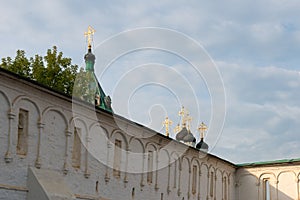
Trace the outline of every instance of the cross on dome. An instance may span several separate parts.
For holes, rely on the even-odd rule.
[[[165,125],[166,132],[166,136],[169,137],[169,130],[170,124],[171,126],[173,122],[167,117],[166,117],[165,121],[163,123],[164,127]]]
[[[89,50],[91,48],[91,44],[93,40],[93,36],[95,32],[95,28],[94,30],[89,24],[88,29],[84,34],[84,35],[87,39],[88,45]]]
[[[205,124],[202,122],[199,127],[198,129],[200,133],[200,138],[203,139],[204,138],[204,134],[208,128],[207,128],[206,124]]]

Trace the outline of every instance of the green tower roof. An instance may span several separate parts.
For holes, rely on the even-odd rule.
[[[96,107],[101,108],[107,111],[112,112],[111,103],[111,98],[105,94],[94,72],[95,59],[96,59],[95,55],[92,52],[91,47],[89,44],[87,55],[86,53],[84,57],[86,66],[85,68],[86,72],[86,77],[88,81],[88,89],[87,93],[93,93],[89,95],[88,96],[86,100],[91,103],[94,103]]]

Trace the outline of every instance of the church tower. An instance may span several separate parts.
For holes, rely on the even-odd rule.
[[[85,81],[87,84],[86,91],[84,92],[83,99],[86,101],[95,105],[95,107],[101,108],[107,111],[112,112],[111,104],[111,100],[110,96],[106,96],[95,74],[94,68],[96,56],[92,53],[92,41],[93,37],[92,37],[95,32],[95,30],[90,26],[89,25],[88,30],[88,31],[84,34],[87,39],[88,45],[88,51],[85,55],[84,57],[85,63],[85,73],[84,77]]]

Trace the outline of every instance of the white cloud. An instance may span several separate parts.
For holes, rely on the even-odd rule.
[[[17,49],[24,49],[29,55],[45,53],[47,49],[55,45],[78,64],[82,64],[82,57],[86,50],[83,34],[89,24],[96,28],[95,46],[112,35],[128,29],[147,26],[155,26],[174,29],[190,36],[205,46],[213,59],[218,61],[225,83],[228,105],[228,115],[223,135],[215,151],[234,161],[246,161],[260,159],[268,159],[296,156],[300,156],[296,135],[298,132],[300,112],[300,78],[299,74],[300,30],[300,3],[296,0],[239,1],[235,0],[223,1],[192,1],[188,2],[174,1],[150,1],[146,2],[136,1],[99,2],[63,1],[56,0],[50,1],[40,1],[32,0],[15,2],[5,1],[0,2],[1,22],[0,32],[1,57],[9,56],[13,57]],[[103,89],[107,88],[108,94],[112,89],[111,80],[116,80],[131,67],[151,62],[155,62],[177,67],[179,71],[189,79],[194,87],[200,85],[196,87],[201,104],[200,112],[203,119],[209,119],[211,106],[206,86],[194,76],[188,76],[194,72],[189,68],[185,69],[188,64],[183,62],[178,58],[158,53],[158,54],[130,56],[128,65],[114,65],[114,71],[109,71],[108,77],[102,80]],[[172,87],[176,87],[176,82],[164,74],[158,74],[157,78],[170,83]],[[155,102],[168,102],[168,96],[160,96]],[[131,84],[143,80],[144,74],[132,80]],[[147,94],[139,93],[139,98],[150,98],[152,93]],[[143,102],[136,106],[141,110],[145,105],[149,107],[149,103]],[[101,56],[106,54],[100,51],[96,61],[100,63]],[[181,95],[184,89],[182,85],[177,85]],[[187,104],[194,104],[187,97]],[[178,111],[173,111],[174,116]],[[153,38],[154,42],[159,38]]]
[[[259,160],[267,160],[296,157],[300,157],[300,151],[295,149],[295,145],[300,145],[300,141],[297,140],[300,114],[299,92],[300,88],[300,79],[297,71],[283,69],[275,67],[267,67],[263,68],[247,67],[222,63],[219,64],[224,79],[228,100],[228,106],[227,119],[222,137],[218,145],[214,151],[235,162],[251,162]],[[241,153],[239,154],[232,154],[233,149]]]

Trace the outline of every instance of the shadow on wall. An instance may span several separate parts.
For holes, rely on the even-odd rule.
[[[249,173],[239,176],[238,181],[236,187],[236,192],[237,200],[255,200],[253,199],[262,200],[290,200],[299,199],[299,182],[298,175],[294,171],[290,170],[288,171],[279,171],[276,176],[273,172],[269,173],[263,172],[259,176]],[[277,168],[278,171],[280,168]]]

